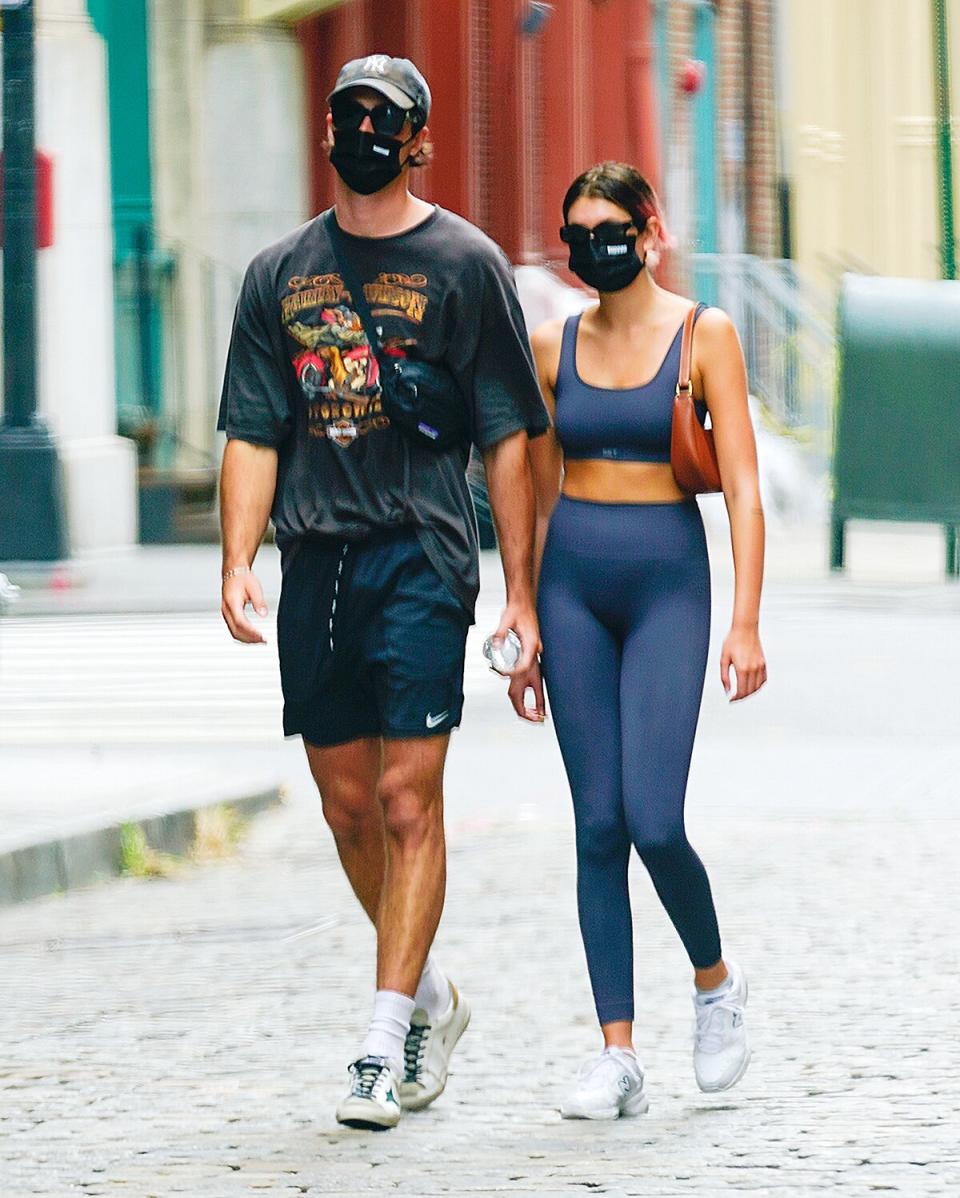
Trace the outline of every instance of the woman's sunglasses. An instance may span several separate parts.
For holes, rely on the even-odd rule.
[[[356,99],[338,96],[333,98],[330,105],[334,128],[338,130],[358,130],[368,116],[376,134],[394,137],[400,134],[410,114],[408,110],[402,108],[388,101],[381,102],[371,108],[367,108]]]
[[[605,221],[592,228],[576,224],[566,224],[560,230],[561,240],[572,247],[584,247],[594,240],[602,243],[619,242],[628,235],[631,230],[637,232],[636,222],[632,221],[623,222]]]

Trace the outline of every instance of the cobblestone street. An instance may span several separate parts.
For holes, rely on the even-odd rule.
[[[754,1061],[741,1086],[717,1098],[699,1094],[691,1070],[689,967],[642,869],[634,868],[639,1047],[649,1077],[650,1115],[613,1124],[564,1123],[556,1112],[563,1087],[597,1040],[575,914],[572,832],[554,734],[512,721],[495,683],[472,692],[448,770],[449,890],[437,955],[475,1007],[444,1097],[382,1137],[340,1129],[332,1115],[370,1005],[373,939],[343,881],[295,744],[288,745],[290,802],[255,821],[238,857],[160,881],[129,880],[0,911],[2,1030],[0,1037],[0,1194],[5,1198],[86,1196],[234,1198],[251,1194],[720,1194],[956,1194],[960,1189],[960,1084],[957,1063],[957,695],[960,672],[956,587],[869,589],[840,583],[771,586],[764,630],[772,681],[766,694],[738,709],[725,706],[712,662],[687,810],[691,838],[710,871],[726,949],[748,969]],[[720,582],[713,629],[722,629],[730,601]]]

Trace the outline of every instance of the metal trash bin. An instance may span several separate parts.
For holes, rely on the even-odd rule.
[[[835,417],[831,567],[839,570],[844,564],[845,523],[849,518],[941,523],[946,531],[946,574],[960,575],[960,283],[847,275],[843,281],[839,305],[838,338],[840,353],[839,393]]]

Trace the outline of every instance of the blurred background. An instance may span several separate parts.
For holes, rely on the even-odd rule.
[[[416,178],[417,189],[488,230],[518,266],[530,321],[583,300],[567,294],[558,203],[572,178],[593,161],[614,157],[638,164],[660,190],[677,249],[661,275],[668,285],[725,306],[739,323],[754,394],[774,427],[795,439],[819,471],[828,461],[836,375],[836,295],[844,271],[932,279],[953,273],[955,177],[950,172],[958,100],[949,95],[949,68],[960,65],[960,4],[946,0],[574,0],[553,4],[506,0],[34,0],[37,146],[43,247],[37,259],[37,407],[56,443],[63,470],[64,549],[75,551],[212,536],[212,499],[221,444],[213,428],[225,351],[241,272],[257,250],[328,204],[331,172],[321,145],[327,94],[341,62],[372,49],[411,56],[433,85],[436,161]],[[0,547],[0,560],[32,555],[18,537]]]

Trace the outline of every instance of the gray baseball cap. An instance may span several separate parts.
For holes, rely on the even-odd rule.
[[[341,92],[358,87],[368,87],[381,93],[389,100],[400,107],[411,111],[411,121],[417,127],[422,127],[427,121],[431,103],[431,94],[425,78],[413,62],[405,58],[395,58],[381,53],[349,61],[341,69],[328,101]]]

